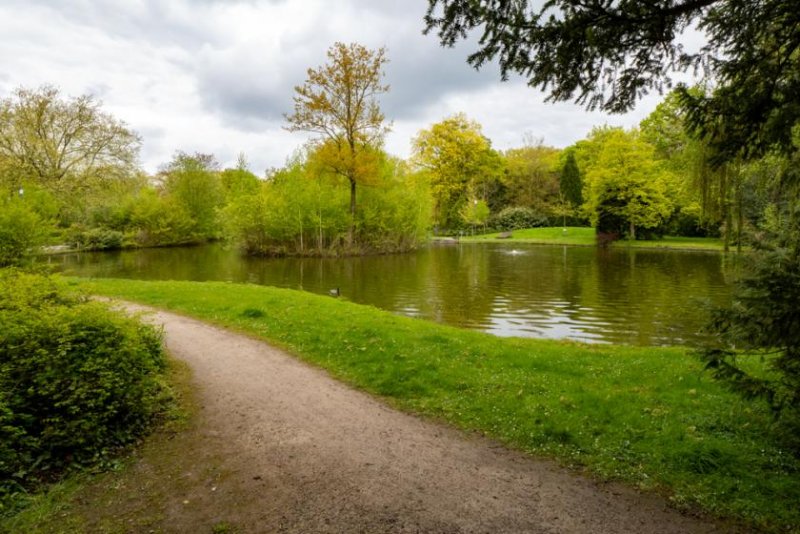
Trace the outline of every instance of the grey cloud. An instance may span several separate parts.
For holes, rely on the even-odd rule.
[[[21,9],[37,6],[50,11],[76,25],[94,28],[102,28],[116,38],[150,42],[170,46],[199,46],[214,38],[214,34],[205,27],[210,17],[200,8],[180,10],[189,5],[184,2],[149,0],[138,2],[119,0],[77,0],[70,2],[53,2],[46,0],[11,0],[11,4],[16,4]]]
[[[435,40],[427,40],[406,48],[399,54],[393,57],[387,71],[387,80],[391,87],[391,91],[384,99],[384,108],[388,116],[400,119],[413,119],[424,115],[430,106],[434,105],[449,93],[474,91],[497,83],[499,79],[499,71],[490,65],[478,71],[467,65],[465,46],[454,49],[441,49]],[[392,55],[392,47],[388,51]]]
[[[427,3],[423,0],[417,0],[413,3],[384,0],[363,6],[349,6],[361,21],[370,24],[374,28],[351,28],[346,36],[338,35],[332,29],[322,27],[312,35],[293,35],[282,39],[280,52],[271,57],[261,56],[260,51],[241,47],[213,50],[203,55],[198,68],[198,90],[205,105],[223,118],[224,122],[248,129],[261,129],[265,123],[282,120],[282,114],[291,111],[293,87],[303,82],[307,68],[323,63],[325,52],[334,41],[359,41],[371,47],[387,46],[389,62],[386,68],[386,81],[391,87],[390,92],[381,98],[382,107],[390,121],[422,117],[427,109],[449,93],[476,90],[498,82],[499,71],[491,65],[477,72],[465,62],[473,43],[463,43],[454,49],[443,49],[435,38],[422,35],[422,17]]]

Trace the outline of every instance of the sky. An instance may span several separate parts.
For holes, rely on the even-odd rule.
[[[176,151],[212,153],[223,166],[233,166],[239,153],[244,153],[252,171],[262,176],[268,168],[280,167],[308,138],[307,134],[286,132],[284,114],[292,111],[294,87],[304,82],[307,69],[324,65],[328,48],[336,42],[357,42],[371,49],[386,47],[388,60],[384,77],[392,89],[379,100],[392,129],[386,138],[386,151],[405,159],[410,155],[412,138],[422,129],[460,111],[481,124],[493,147],[503,150],[524,145],[523,138],[542,139],[545,144],[562,148],[586,136],[594,125],[635,126],[655,108],[661,96],[654,94],[645,98],[627,115],[610,115],[588,111],[571,103],[544,103],[544,95],[518,79],[502,82],[495,64],[476,71],[465,62],[473,48],[469,42],[443,49],[434,35],[422,36],[427,0],[3,0],[0,4],[0,99],[18,87],[34,88],[47,83],[57,87],[67,96],[91,94],[103,103],[103,109],[125,123],[142,137],[141,165],[150,173],[169,161]]]

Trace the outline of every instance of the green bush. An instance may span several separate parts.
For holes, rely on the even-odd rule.
[[[78,225],[73,225],[70,229],[69,241],[74,247],[85,250],[115,250],[123,247],[124,235],[121,231],[100,227],[85,229]]]
[[[508,207],[489,218],[488,225],[492,228],[505,231],[546,226],[548,225],[548,221],[547,217],[530,208],[524,207]]]
[[[67,468],[100,463],[117,449],[136,440],[163,410],[169,397],[161,375],[165,365],[160,333],[153,328],[109,309],[108,305],[91,301],[73,293],[57,278],[11,270],[0,271],[0,498],[54,479]]]
[[[37,213],[22,201],[14,199],[0,203],[0,267],[19,264],[29,255],[34,248],[42,243],[46,233],[45,225]]]

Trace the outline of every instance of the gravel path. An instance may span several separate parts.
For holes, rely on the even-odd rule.
[[[401,413],[264,343],[180,316],[158,311],[151,320],[164,325],[168,349],[174,357],[186,361],[192,369],[200,405],[200,439],[221,461],[215,481],[199,485],[182,503],[168,508],[164,524],[182,532],[207,532],[220,509],[243,532],[418,533],[660,533],[730,532],[726,527],[688,517],[670,509],[662,498],[614,485],[596,483],[544,462],[507,449],[492,441]]]

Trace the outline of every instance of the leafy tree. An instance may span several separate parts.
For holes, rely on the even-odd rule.
[[[462,222],[461,211],[471,193],[477,199],[487,201],[493,184],[501,177],[502,161],[496,151],[491,148],[491,143],[482,133],[480,125],[460,113],[433,125],[427,130],[421,130],[412,142],[413,150],[412,160],[417,167],[424,170],[429,174],[435,206],[434,216],[436,223],[447,228],[458,228]]]
[[[384,124],[385,118],[378,104],[377,96],[388,91],[389,87],[383,84],[383,67],[388,60],[382,47],[374,52],[357,43],[348,44],[336,43],[328,51],[328,64],[307,71],[308,78],[302,86],[295,87],[294,112],[286,117],[289,131],[308,131],[318,135],[317,141],[325,146],[324,158],[327,164],[334,172],[346,178],[350,188],[349,210],[351,222],[348,234],[349,243],[353,243],[356,209],[356,192],[358,183],[368,183],[374,176],[370,165],[375,148],[380,147],[388,127]]]
[[[243,153],[238,156],[236,167],[223,170],[220,174],[221,185],[225,193],[227,199],[231,199],[241,195],[256,192],[259,186],[259,178],[249,170],[247,161]]]
[[[573,151],[568,151],[559,178],[559,188],[564,200],[570,203],[573,207],[577,207],[583,205],[582,188],[582,181],[579,169]]]
[[[505,172],[502,176],[502,180],[506,188],[506,194],[510,205],[529,207],[540,213],[550,213],[553,205],[557,202],[558,192],[558,173],[557,169],[559,150],[544,145],[539,141],[520,148],[510,149],[505,152]]]
[[[131,198],[127,209],[125,230],[130,233],[133,243],[139,246],[152,246],[185,244],[195,242],[197,238],[195,232],[195,222],[182,203],[177,200],[174,196],[162,194],[154,188],[144,188]]]
[[[574,100],[591,108],[620,113],[631,109],[638,98],[649,91],[670,87],[672,71],[700,66],[717,81],[717,90],[710,96],[699,97],[684,92],[692,124],[711,141],[716,152],[727,160],[740,153],[746,156],[763,153],[776,144],[786,151],[791,151],[791,128],[800,118],[796,96],[800,91],[800,11],[793,0],[762,0],[754,3],[737,0],[657,0],[645,3],[638,0],[603,1],[559,0],[537,3],[527,0],[429,0],[425,33],[436,31],[442,45],[451,46],[474,31],[481,32],[478,50],[467,59],[476,68],[497,57],[504,80],[512,71],[527,77],[529,85],[549,92],[549,101]],[[707,35],[709,42],[696,53],[687,53],[676,38],[692,24]]]
[[[222,205],[222,189],[217,169],[218,165],[212,155],[200,154],[189,155],[179,151],[161,173],[165,190],[182,206],[193,222],[192,233],[199,239],[214,237],[216,233],[216,209]]]
[[[62,192],[100,179],[128,174],[135,166],[140,144],[140,138],[122,123],[100,109],[100,103],[88,95],[65,100],[54,87],[44,86],[35,90],[19,88],[10,97],[0,100],[0,156],[5,167],[12,166],[21,174],[33,178],[41,185],[55,191]]]
[[[669,178],[667,172],[658,165],[653,156],[653,148],[633,134],[617,130],[605,139],[598,153],[596,163],[587,173],[588,196],[586,202],[586,208],[599,233],[624,231],[608,220],[622,221],[627,227],[626,232],[630,239],[636,239],[636,228],[655,228],[662,224],[671,213],[672,203],[666,192]]]

